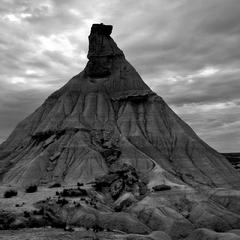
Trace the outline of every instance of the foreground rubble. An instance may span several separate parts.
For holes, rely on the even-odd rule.
[[[240,192],[221,189],[206,189],[200,192],[190,188],[171,187],[171,189],[162,191],[154,191],[148,187],[144,195],[139,194],[134,186],[139,180],[137,175],[135,183],[130,187],[126,185],[121,190],[118,197],[111,192],[111,181],[103,188],[99,188],[105,180],[112,177],[113,171],[109,175],[99,178],[89,186],[80,186],[53,189],[45,188],[39,188],[39,192],[31,193],[33,198],[38,201],[29,203],[26,200],[26,194],[20,192],[17,199],[26,202],[24,205],[16,207],[16,202],[14,198],[8,199],[8,207],[1,208],[0,213],[0,222],[1,236],[9,236],[14,233],[9,230],[15,229],[16,236],[24,238],[21,229],[26,228],[30,237],[38,227],[43,229],[43,237],[37,239],[43,239],[51,236],[53,240],[59,236],[71,236],[71,239],[77,239],[79,236],[92,239],[113,239],[159,239],[155,236],[161,235],[161,239],[204,239],[203,235],[215,240],[215,236],[221,239],[239,239],[236,233],[236,229],[240,229],[240,209],[239,204]],[[114,181],[121,179],[124,172],[120,171],[118,177],[114,176]],[[68,196],[62,196],[62,192],[68,192],[72,193]],[[1,206],[4,206],[4,197],[0,200]],[[44,191],[46,196],[39,199]],[[124,166],[124,171],[126,174],[128,167]],[[75,196],[76,192],[84,194]],[[52,227],[51,231],[45,228]],[[208,231],[196,229],[209,229]],[[61,232],[64,230],[69,233]],[[230,236],[235,238],[227,238]],[[72,194],[74,188],[74,194]]]

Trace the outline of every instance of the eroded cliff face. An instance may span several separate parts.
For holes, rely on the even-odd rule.
[[[168,106],[161,97],[157,96],[144,82],[136,71],[127,61],[123,53],[117,46],[111,37],[112,26],[100,24],[93,24],[89,38],[88,64],[83,71],[71,79],[68,83],[48,97],[44,103],[33,113],[19,124],[6,141],[0,147],[0,174],[2,183],[25,186],[32,183],[43,184],[58,181],[70,184],[78,182],[88,182],[106,174],[110,170],[124,163],[130,164],[140,172],[149,178],[149,185],[164,183],[175,185],[189,185],[195,187],[240,187],[240,178],[238,174],[224,157],[211,148],[198,137],[189,126],[178,117]]]

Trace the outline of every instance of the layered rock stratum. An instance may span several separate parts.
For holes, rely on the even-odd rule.
[[[200,139],[189,126],[174,113],[164,100],[148,87],[134,68],[125,58],[123,51],[119,49],[111,37],[112,25],[93,24],[89,38],[88,62],[84,70],[74,77],[61,88],[49,96],[46,100],[35,112],[19,123],[7,140],[0,147],[0,181],[3,189],[12,186],[19,190],[18,195],[10,199],[0,199],[0,229],[8,229],[40,227],[48,226],[66,228],[80,228],[79,233],[63,233],[56,230],[43,230],[39,239],[56,239],[60,236],[79,239],[157,239],[239,239],[238,233],[240,228],[240,176],[224,156],[213,149]],[[32,184],[40,186],[39,191],[29,196],[22,189]],[[55,184],[63,193],[45,188]],[[7,239],[12,236],[12,232],[2,231]],[[22,231],[15,234],[22,240]],[[35,231],[27,230],[28,237]],[[88,230],[100,231],[98,235]],[[78,187],[68,188],[78,183]]]
[[[179,118],[169,107],[162,98],[152,91],[144,82],[137,72],[125,58],[123,53],[110,36],[113,27],[109,25],[93,24],[89,38],[88,63],[84,70],[74,77],[61,88],[48,97],[46,101],[33,113],[19,124],[9,137],[0,147],[0,170],[2,182],[12,184],[24,185],[32,183],[42,184],[54,181],[59,181],[71,184],[77,181],[87,182],[106,173],[113,164],[122,163],[129,163],[137,169],[158,177],[163,181],[179,184],[226,187],[240,187],[240,177],[225,158],[201,140],[186,123]]]

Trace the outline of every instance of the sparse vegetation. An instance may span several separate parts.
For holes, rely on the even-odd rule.
[[[37,192],[38,188],[37,185],[32,185],[28,186],[25,190],[26,193],[32,193]]]
[[[87,196],[87,191],[84,189],[82,189],[78,187],[77,189],[72,189],[74,188],[69,189],[65,189],[61,192],[59,194],[63,197],[74,197]]]
[[[10,198],[16,196],[18,195],[16,194],[18,194],[16,190],[10,189],[11,190],[7,190],[4,194],[4,198]]]

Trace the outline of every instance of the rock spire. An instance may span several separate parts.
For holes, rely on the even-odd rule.
[[[196,187],[225,187],[240,188],[240,176],[223,156],[210,147],[199,138],[188,125],[177,116],[162,99],[158,96],[147,86],[134,68],[125,58],[123,53],[111,37],[112,26],[101,24],[93,24],[89,38],[88,62],[84,70],[75,76],[61,88],[49,96],[46,100],[35,112],[19,123],[7,140],[0,147],[0,176],[3,183],[15,185],[46,184],[57,181],[67,184],[73,184],[77,182],[88,182],[100,177],[124,164],[130,165],[147,178],[149,186],[164,183]]]

